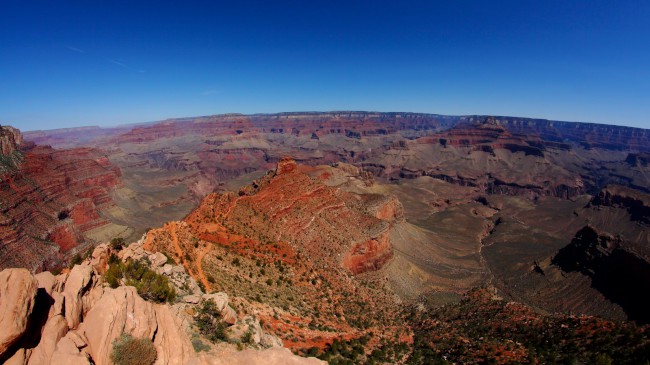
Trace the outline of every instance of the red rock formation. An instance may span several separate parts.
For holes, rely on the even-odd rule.
[[[357,274],[369,271],[375,271],[381,268],[385,263],[389,261],[393,254],[390,244],[387,231],[375,239],[369,240],[355,244],[350,251],[347,252],[343,259],[342,265],[354,273]]]
[[[56,150],[46,146],[26,146],[21,152],[22,160],[16,168],[0,175],[0,242],[0,268],[9,267],[25,267],[31,270],[37,270],[49,265],[60,258],[60,254],[75,248],[84,241],[82,233],[109,223],[98,213],[102,210],[114,206],[108,192],[120,183],[120,170],[109,162],[105,156],[90,148],[77,148],[69,150]]]
[[[16,129],[10,126],[0,126],[0,155],[9,155],[13,153],[23,142],[23,138],[21,133]]]

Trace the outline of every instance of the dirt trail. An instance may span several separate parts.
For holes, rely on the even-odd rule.
[[[177,230],[176,224],[175,222],[171,222],[167,225],[169,225],[169,231],[172,238],[172,241],[175,249],[179,257],[183,257],[183,252],[179,244],[176,230]]]
[[[204,285],[207,293],[211,290],[211,285],[206,276],[203,270],[202,265],[202,261],[204,257],[212,248],[212,244],[208,242],[206,246],[202,249],[199,252],[196,259],[197,267],[197,275],[199,279]]]

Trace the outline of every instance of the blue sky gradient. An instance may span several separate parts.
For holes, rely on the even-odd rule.
[[[240,113],[347,110],[406,111],[448,114],[494,114],[613,124],[650,128],[650,1],[469,1],[465,0],[441,1],[183,1],[58,1],[0,0],[0,122],[26,130],[144,122],[168,118],[236,112]]]

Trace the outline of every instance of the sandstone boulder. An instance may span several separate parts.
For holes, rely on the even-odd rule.
[[[79,334],[87,339],[88,351],[97,365],[110,364],[110,355],[113,341],[123,333],[127,333],[137,338],[145,338],[152,339],[158,328],[156,318],[156,313],[152,304],[140,299],[134,287],[119,287],[115,289],[106,289],[101,297],[90,310],[78,330]]]
[[[222,292],[218,292],[220,293],[205,294],[202,296],[203,300],[211,300],[216,304],[216,308],[220,311],[224,311],[226,307],[227,307],[229,302],[229,298],[227,294]]]
[[[232,325],[236,324],[237,318],[237,312],[233,308],[228,305],[229,301],[229,298],[227,294],[222,292],[218,292],[220,293],[205,294],[202,296],[203,300],[211,300],[216,304],[216,308],[220,311],[223,319],[227,324]]]
[[[83,352],[79,351],[79,349],[72,339],[68,335],[60,340],[57,344],[56,349],[53,355],[51,360],[50,365],[90,365],[90,361],[87,354]]]
[[[11,346],[18,341],[25,331],[27,327],[29,317],[34,307],[38,286],[38,280],[26,269],[7,269],[0,272],[0,359]]]
[[[168,306],[162,305],[155,305],[155,310],[158,328],[154,342],[158,356],[155,365],[185,365],[189,363],[191,359],[195,359],[195,352],[187,336]]]
[[[228,305],[221,312],[222,317],[225,323],[229,324],[227,325],[232,325],[236,323],[237,319],[237,314],[235,310],[233,308]]]
[[[83,307],[82,300],[82,296],[91,283],[93,272],[93,268],[89,265],[76,265],[70,272],[65,282],[62,294],[65,301],[65,317],[68,323],[68,327],[71,329],[76,329],[80,323]]]
[[[43,329],[40,341],[37,346],[33,349],[29,358],[28,365],[49,364],[54,353],[59,340],[65,336],[68,331],[68,327],[66,319],[62,315],[58,314],[48,319]]]
[[[107,244],[102,244],[97,246],[94,250],[90,259],[90,263],[95,273],[101,275],[105,274],[108,268],[108,262],[110,254],[110,250]]]
[[[48,295],[51,295],[54,287],[56,283],[56,278],[52,273],[48,271],[45,271],[35,275],[36,278],[38,282],[38,288],[43,288]]]
[[[124,261],[131,259],[136,260],[136,261],[148,256],[148,253],[144,250],[143,246],[143,242],[144,241],[140,240],[129,245],[122,250],[117,256]]]
[[[160,252],[156,252],[156,253],[149,255],[148,258],[151,264],[151,268],[154,269],[163,266],[167,261],[168,260],[166,256]]]

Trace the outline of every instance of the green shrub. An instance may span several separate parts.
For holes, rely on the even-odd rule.
[[[241,338],[241,342],[245,344],[252,344],[253,342],[253,333],[251,329],[247,330]]]
[[[212,342],[223,341],[227,341],[226,326],[222,320],[220,311],[217,308],[215,303],[211,300],[206,300],[201,306],[195,318],[195,324],[199,330],[199,332]]]
[[[111,359],[115,365],[150,365],[154,363],[157,357],[157,352],[152,342],[145,338],[135,338],[128,334],[123,334],[113,342],[113,350],[111,355]]]
[[[78,254],[78,253],[74,255],[70,263],[69,268],[72,268],[76,265],[78,265],[82,263],[83,259],[80,254]]]
[[[117,238],[113,238],[110,242],[110,247],[112,250],[119,251],[124,247],[125,243],[124,239],[120,237],[115,237]]]
[[[109,265],[109,267],[104,277],[110,287],[115,288],[119,286],[122,278],[127,286],[134,286],[139,294],[143,299],[158,302],[172,302],[176,295],[174,288],[169,283],[168,278],[151,270],[144,264],[138,261],[130,261],[125,264],[119,260]]]

